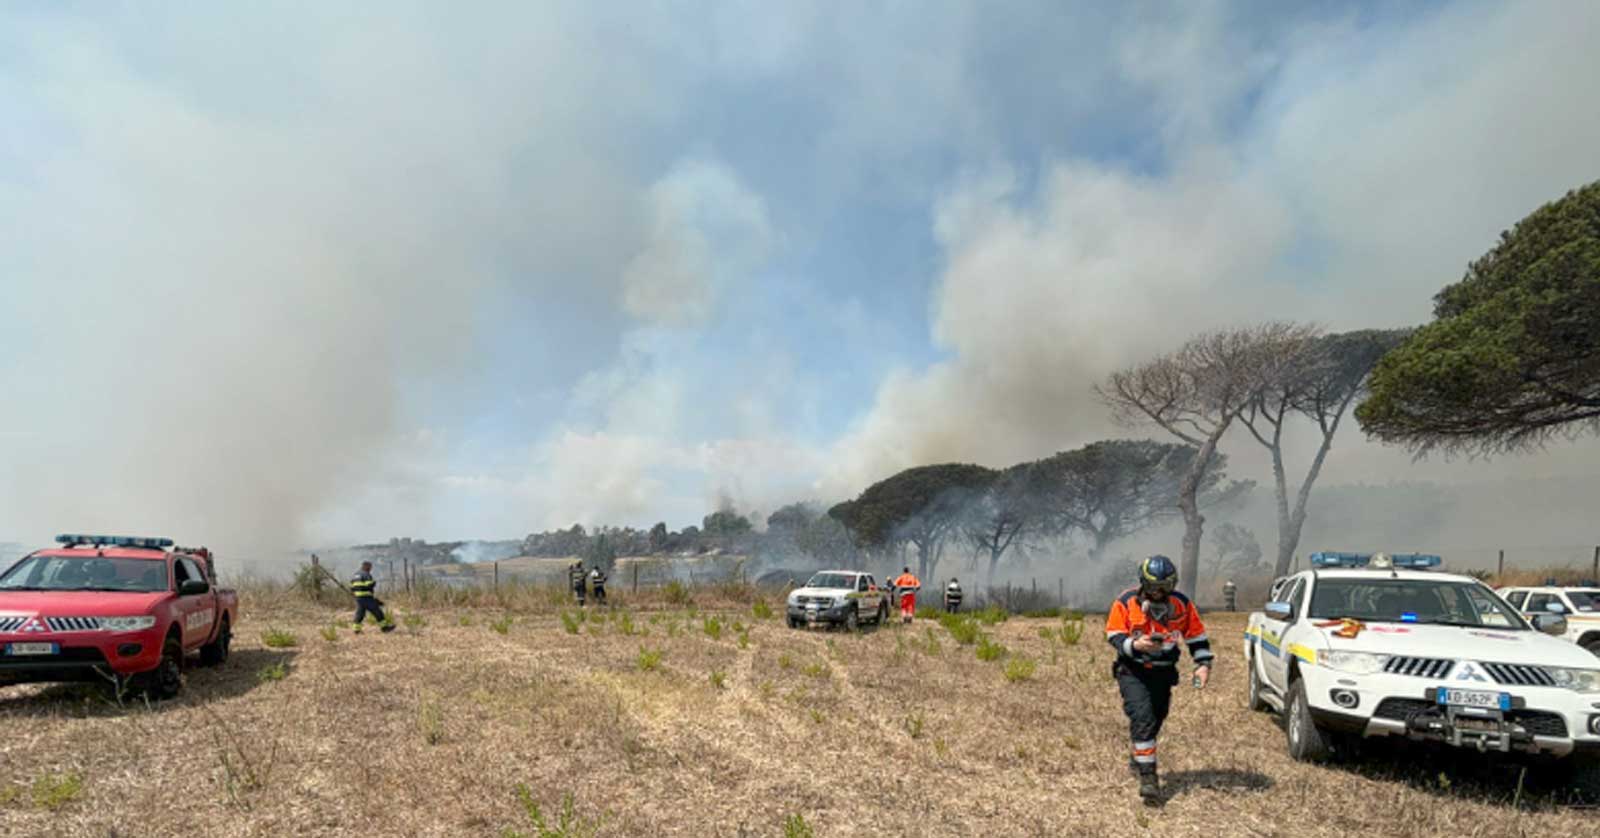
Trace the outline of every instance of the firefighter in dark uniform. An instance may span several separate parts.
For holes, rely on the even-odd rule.
[[[575,595],[579,607],[586,605],[586,577],[581,562],[574,562],[569,568],[569,583]]]
[[[1171,690],[1179,681],[1180,643],[1186,645],[1195,664],[1195,685],[1202,688],[1208,682],[1214,657],[1199,612],[1188,597],[1176,591],[1179,571],[1168,557],[1156,555],[1141,562],[1138,586],[1121,593],[1111,606],[1106,628],[1108,641],[1117,653],[1113,669],[1129,722],[1132,751],[1130,766],[1139,778],[1139,794],[1149,804],[1159,803],[1161,798],[1156,755],[1158,735],[1170,708]]]
[[[958,611],[963,599],[963,592],[956,578],[952,577],[946,586],[944,596],[944,603],[947,612],[953,614]]]
[[[597,605],[604,604],[606,601],[605,585],[607,580],[607,576],[598,564],[590,571],[589,577],[589,581],[593,591],[593,596]]]
[[[370,613],[380,624],[383,632],[394,631],[394,625],[388,622],[382,609],[382,602],[377,598],[375,590],[376,582],[371,573],[372,565],[370,561],[364,561],[349,583],[350,590],[356,601],[356,612],[354,618],[354,631],[360,633],[365,616]]]

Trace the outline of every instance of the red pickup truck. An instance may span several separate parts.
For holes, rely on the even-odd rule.
[[[207,550],[174,549],[171,539],[116,536],[63,535],[56,538],[59,547],[31,552],[0,575],[0,686],[31,682],[103,681],[120,691],[128,686],[162,699],[174,697],[182,687],[186,656],[195,652],[207,666],[226,660],[238,609],[236,592],[216,587],[212,560]]]

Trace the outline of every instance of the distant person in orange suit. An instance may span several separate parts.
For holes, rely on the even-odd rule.
[[[903,573],[892,582],[900,599],[900,606],[903,623],[908,624],[912,622],[915,613],[916,595],[921,586],[920,579],[912,574],[908,566],[903,568]]]

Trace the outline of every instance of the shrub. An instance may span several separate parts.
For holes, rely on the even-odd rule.
[[[429,701],[423,701],[419,707],[418,725],[425,743],[431,746],[439,744],[443,739],[443,714],[437,702]]]
[[[1060,636],[1063,643],[1068,646],[1075,646],[1080,642],[1084,629],[1084,623],[1081,616],[1077,620],[1068,619],[1064,621],[1060,631]]]
[[[997,604],[992,603],[974,615],[977,621],[987,626],[993,626],[1006,621],[1009,616],[1005,610]]]
[[[560,808],[555,814],[555,822],[551,823],[525,784],[518,784],[515,791],[533,831],[525,832],[508,828],[502,832],[503,838],[587,838],[597,833],[601,824],[576,815],[574,799],[570,793],[563,796]]]
[[[1006,679],[1011,682],[1018,682],[1031,679],[1036,671],[1036,663],[1032,658],[1014,657],[1007,662],[1004,672]]]
[[[814,830],[806,821],[801,814],[797,813],[785,819],[783,826],[784,838],[814,838]]]
[[[982,635],[979,639],[976,651],[976,655],[979,660],[990,662],[999,660],[1007,654],[1006,647],[996,642],[989,635]]]
[[[960,615],[946,615],[941,618],[941,622],[956,642],[961,645],[971,645],[976,642],[980,633],[978,625],[972,618]]]
[[[294,633],[274,628],[270,628],[262,634],[262,641],[268,648],[286,648],[298,646],[298,638]]]
[[[83,776],[73,771],[60,774],[41,775],[34,782],[31,789],[33,802],[36,807],[51,810],[57,810],[80,797],[83,789]]]
[[[668,582],[663,591],[663,597],[667,603],[677,606],[688,606],[693,602],[688,587],[678,580],[674,579]]]
[[[642,672],[650,672],[655,671],[659,668],[663,655],[662,650],[656,649],[641,648],[636,660],[637,668]]]
[[[257,674],[258,682],[264,683],[283,680],[289,672],[287,666],[284,662],[280,661],[261,668]]]
[[[752,604],[752,613],[754,617],[759,620],[766,620],[773,618],[773,608],[763,599],[758,599]]]

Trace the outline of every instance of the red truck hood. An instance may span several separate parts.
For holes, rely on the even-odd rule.
[[[137,616],[147,614],[155,605],[172,594],[168,592],[141,593],[136,592],[74,591],[0,591],[0,615],[53,616]]]

